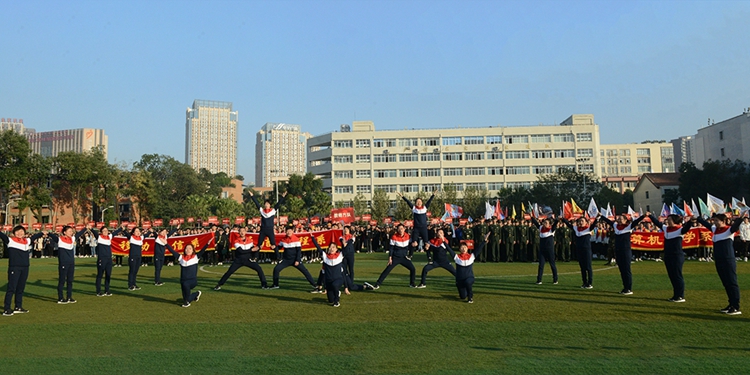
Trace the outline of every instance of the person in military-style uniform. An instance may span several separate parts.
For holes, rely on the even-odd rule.
[[[502,236],[502,242],[504,246],[505,256],[505,262],[513,262],[514,258],[514,247],[516,243],[516,233],[515,226],[513,226],[511,221],[507,220],[505,225],[501,228]]]
[[[554,236],[556,261],[564,261],[565,258],[563,252],[563,248],[564,234],[562,230],[561,230],[564,225],[559,222],[555,222],[555,234]]]
[[[527,256],[528,236],[529,235],[528,228],[525,223],[525,221],[520,221],[522,222],[517,222],[515,227],[517,235],[516,238],[517,243],[517,247],[516,256],[518,261],[523,262],[527,262],[528,260]]]
[[[528,259],[534,262],[538,262],[538,255],[540,244],[540,232],[538,227],[534,226],[532,222],[528,222],[528,231],[529,239],[528,252],[529,256]]]
[[[501,228],[496,218],[492,218],[488,227],[490,234],[488,243],[489,247],[488,251],[483,252],[486,253],[490,253],[491,259],[489,259],[493,262],[500,262],[501,244],[502,236],[501,232]]]
[[[473,238],[479,239],[484,238],[489,231],[488,221],[482,218],[479,223],[473,227]],[[483,263],[487,261],[488,256],[487,255],[488,251],[484,251],[479,254],[479,261]]]

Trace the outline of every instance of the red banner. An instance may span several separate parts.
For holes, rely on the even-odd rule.
[[[163,223],[163,220],[161,219],[154,219],[153,224],[156,227],[162,227]]]
[[[370,225],[375,226],[379,223],[375,220],[370,220],[369,223]]]
[[[279,216],[279,223],[280,225],[284,225],[288,224],[288,216]]]
[[[405,226],[410,228],[413,227],[413,220],[405,220],[404,224]]]
[[[238,225],[240,225],[244,223],[245,221],[245,217],[243,216],[238,216],[237,218],[236,216],[234,223]]]
[[[142,228],[147,230],[151,228],[151,225],[152,227],[151,221],[148,221],[146,220],[142,222]]]
[[[315,216],[310,219],[310,223],[313,225],[319,225],[320,223],[320,218],[317,216]]]
[[[230,224],[230,219],[228,218],[223,218],[222,220],[222,224],[226,225]]]
[[[211,224],[218,224],[218,217],[216,216],[211,216],[209,217],[208,218],[208,223]]]
[[[11,225],[4,225],[3,228],[3,230],[7,232],[12,230],[13,226]]]
[[[46,223],[44,226],[45,230],[52,230],[54,227],[54,225],[50,223]]]
[[[368,221],[368,222],[372,220],[372,215],[370,214],[363,214],[361,218],[362,218],[362,221]]]
[[[192,217],[188,217],[187,220],[188,223],[192,223],[196,220]]]
[[[391,224],[392,220],[390,217],[386,217],[384,218],[383,219],[383,223],[386,224]]]
[[[346,208],[332,209],[330,215],[333,222],[342,222],[345,224],[349,224],[353,222],[355,217],[353,207],[348,207]]]
[[[40,230],[42,228],[42,224],[40,223],[33,223],[32,226],[33,229],[36,230]]]
[[[213,233],[203,233],[205,234],[182,236],[170,237],[167,241],[177,252],[182,253],[182,251],[187,244],[193,244],[196,251],[199,251],[207,242],[212,241],[214,237]],[[118,236],[113,238],[111,242],[111,250],[114,255],[123,255],[127,256],[130,248],[130,244],[127,238]],[[146,238],[142,246],[142,255],[147,257],[154,255],[155,238]],[[214,248],[213,244],[206,250],[213,250]],[[167,250],[167,255],[171,254]]]
[[[664,251],[664,237],[663,232],[633,232],[631,236],[631,246],[633,250],[642,251]],[[683,249],[691,249],[701,247],[713,247],[712,234],[710,230],[703,228],[693,228],[683,236]]]
[[[116,228],[118,224],[119,223],[115,220],[111,220],[110,222],[109,220],[109,227],[112,228]]]
[[[438,218],[431,218],[431,224],[436,225],[440,223],[440,219]]]
[[[327,231],[307,232],[299,232],[294,234],[300,239],[302,251],[306,251],[317,250],[311,239],[314,235],[321,248],[325,248],[332,242],[336,241],[342,234],[342,230],[325,230]],[[261,247],[261,252],[273,252],[270,245],[270,241],[267,237]],[[259,233],[248,233],[246,236],[252,240],[256,246],[259,237]],[[237,231],[230,232],[229,240],[230,244],[234,243],[239,234]],[[282,233],[276,233],[275,236],[277,243],[286,235]],[[283,252],[283,248],[280,248],[279,252]]]

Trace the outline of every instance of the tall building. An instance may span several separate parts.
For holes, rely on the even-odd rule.
[[[665,141],[646,141],[641,143],[600,145],[600,159],[602,182],[606,184],[611,188],[621,193],[628,189],[633,190],[638,182],[641,175],[645,173],[670,173],[675,172],[675,167],[673,151],[673,145]]]
[[[294,174],[304,175],[306,171],[307,139],[311,137],[311,133],[302,133],[300,125],[278,123],[266,123],[256,135],[255,180],[256,186],[270,186],[274,181],[286,179],[289,175]]]
[[[23,135],[29,132],[33,133],[35,129],[29,129],[24,127],[23,119],[9,118],[0,118],[0,131],[10,130],[18,133],[19,134]]]
[[[750,109],[746,109],[742,114],[734,117],[705,127],[698,130],[694,140],[695,146],[695,163],[700,169],[705,161],[736,160],[741,160],[745,162],[750,162]]]
[[[103,129],[82,128],[78,129],[61,130],[44,132],[30,132],[26,131],[25,135],[33,152],[44,156],[51,157],[57,156],[61,152],[65,152],[70,151],[80,153],[101,146],[106,157],[108,149],[108,138]]]
[[[333,201],[349,202],[360,192],[369,200],[376,189],[384,190],[392,201],[397,199],[396,192],[411,194],[421,191],[430,192],[450,184],[455,186],[460,196],[464,190],[470,187],[487,189],[492,194],[505,187],[530,187],[539,175],[555,173],[561,169],[576,169],[601,176],[599,152],[599,127],[594,121],[594,115],[572,115],[560,125],[536,126],[390,130],[376,131],[372,121],[354,121],[351,126],[343,125],[341,131],[325,134],[308,139],[308,171],[323,179],[324,188],[331,192]]]
[[[694,136],[684,136],[671,140],[673,146],[675,169],[677,171],[679,171],[680,166],[684,163],[690,162],[695,163],[695,153]]]
[[[186,109],[186,141],[185,162],[198,171],[203,167],[213,173],[224,172],[231,177],[236,176],[237,164],[237,134],[238,112],[233,110],[231,102],[226,102],[202,100],[194,100],[192,108]]]

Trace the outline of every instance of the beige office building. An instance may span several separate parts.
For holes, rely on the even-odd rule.
[[[600,176],[599,141],[599,128],[592,115],[573,115],[559,125],[532,126],[391,130],[376,131],[372,121],[354,121],[351,126],[342,126],[342,131],[325,134],[308,139],[308,171],[323,179],[325,189],[331,192],[333,201],[350,201],[360,192],[369,200],[377,188],[387,192],[391,200],[397,199],[396,191],[412,195],[420,191],[430,192],[452,183],[460,194],[469,187],[489,190],[492,195],[504,187],[530,187],[540,175],[555,173],[562,168],[578,169]]]
[[[108,149],[108,138],[103,129],[81,128],[83,129],[75,129],[41,132],[25,132],[31,148],[33,152],[48,157],[55,157],[61,152],[65,152],[69,151],[81,153],[92,149],[101,146],[106,157]]]
[[[236,176],[237,166],[237,137],[238,111],[233,111],[232,102],[227,102],[200,100],[195,100],[192,107],[186,109],[186,141],[185,162],[198,171],[203,167],[213,173],[223,172],[232,177]]]
[[[300,125],[277,123],[266,123],[256,135],[255,182],[256,186],[272,186],[274,181],[285,180],[292,174],[304,175],[306,171],[307,139],[311,137],[310,133],[302,132]]]
[[[645,173],[675,173],[674,150],[672,143],[663,141],[647,141],[642,143],[620,144],[601,144],[599,150],[602,181],[611,188],[621,193],[628,189],[633,190],[638,182],[641,175]]]
[[[9,131],[14,131],[18,134],[23,135],[27,133],[33,133],[34,129],[25,128],[23,121],[23,119],[11,118],[0,118],[0,131],[11,130]]]

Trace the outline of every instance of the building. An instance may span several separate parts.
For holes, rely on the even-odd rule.
[[[644,212],[651,211],[657,215],[659,214],[663,203],[663,196],[668,189],[679,189],[679,173],[644,173],[633,191],[635,210],[643,209]]]
[[[341,131],[324,134],[308,139],[308,171],[323,179],[324,188],[332,194],[333,201],[349,202],[360,192],[369,201],[377,188],[387,192],[391,200],[397,200],[396,191],[413,195],[419,191],[430,192],[450,184],[455,186],[460,197],[464,190],[471,187],[489,190],[492,195],[502,188],[530,187],[539,175],[555,173],[562,168],[577,169],[600,177],[599,154],[599,127],[594,121],[594,115],[573,115],[560,125],[535,126],[388,130],[376,131],[372,121],[354,121],[351,126],[342,125]]]
[[[75,129],[40,132],[24,132],[33,152],[46,157],[55,157],[61,152],[71,152],[82,153],[97,147],[101,147],[106,158],[108,147],[108,138],[103,129],[82,128],[80,129]]]
[[[23,121],[23,119],[9,118],[0,118],[0,131],[10,130],[22,135],[29,133],[33,133],[34,129],[29,128],[25,128]]]
[[[302,133],[300,125],[278,123],[266,123],[258,132],[256,137],[255,182],[256,186],[271,186],[273,182],[282,179],[287,179],[289,175],[296,174],[303,175],[307,172],[306,163],[306,152],[307,139],[311,137],[311,133]]]
[[[698,167],[702,167],[703,163],[710,160],[714,161],[727,160],[740,160],[750,163],[750,109],[746,109],[742,114],[734,117],[705,127],[698,130],[694,140],[695,146],[695,163]]]
[[[675,172],[673,144],[665,141],[646,141],[641,143],[600,145],[599,149],[602,181],[611,188],[622,193],[629,189],[633,191],[642,173],[668,173]]]
[[[237,202],[241,204],[243,203],[243,191],[244,187],[243,185],[243,181],[238,179],[232,178],[231,182],[235,187],[223,187],[219,198],[226,199],[232,199]]]
[[[232,102],[227,102],[200,100],[194,100],[192,108],[186,109],[186,140],[185,163],[197,170],[204,168],[213,173],[225,172],[230,178],[236,176],[237,166],[237,136],[238,112],[233,110]]]
[[[671,140],[673,147],[675,170],[679,172],[680,166],[684,163],[695,163],[695,153],[694,136],[684,136]]]

